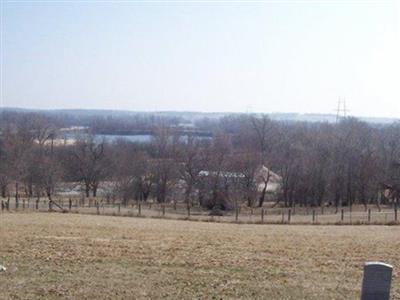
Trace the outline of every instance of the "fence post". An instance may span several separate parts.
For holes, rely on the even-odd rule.
[[[190,204],[189,206],[188,204],[187,209],[188,219],[190,216]]]
[[[341,209],[341,222],[345,221],[344,220],[344,209]]]
[[[138,204],[138,216],[141,216],[141,201],[139,201]]]
[[[72,200],[73,199],[69,198],[69,211],[71,211],[72,207]]]
[[[394,210],[394,221],[397,222],[398,218],[398,212],[397,214],[398,211],[397,207],[397,203],[395,203]]]
[[[165,205],[163,202],[162,207],[162,215],[164,218],[165,214]]]
[[[1,204],[1,210],[4,211],[4,205],[5,207],[4,202],[2,199]]]
[[[264,223],[264,215],[265,213],[264,208],[262,208],[261,213],[261,222]]]
[[[99,204],[96,200],[96,205],[97,215],[101,214],[100,213],[100,209]]]
[[[120,214],[121,210],[121,205],[122,204],[118,203],[118,214]]]
[[[291,221],[291,209],[289,209],[288,212],[288,223],[292,222]]]
[[[372,222],[371,221],[371,210],[369,207],[368,212],[368,223]]]
[[[284,211],[282,209],[282,221],[281,221],[283,225],[284,221]]]
[[[316,213],[314,208],[312,211],[312,219],[313,225],[315,223],[316,219]]]
[[[235,221],[238,222],[239,211],[239,207],[237,206],[236,205],[235,214]]]

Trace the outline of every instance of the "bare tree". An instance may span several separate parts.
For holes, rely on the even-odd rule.
[[[90,197],[90,190],[92,192],[93,197],[96,197],[98,188],[101,181],[103,181],[111,171],[111,167],[109,159],[106,156],[106,142],[103,140],[98,142],[93,135],[87,135],[87,136],[77,139],[76,143],[73,147],[72,152],[71,162],[72,171],[75,172],[77,180],[84,184],[86,197]]]

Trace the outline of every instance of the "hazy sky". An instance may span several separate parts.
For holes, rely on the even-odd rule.
[[[310,112],[333,113],[339,97],[345,97],[352,115],[400,117],[400,3],[396,1],[221,1],[152,1],[148,2],[128,1],[14,1],[0,0],[2,12],[1,28],[2,36],[2,98],[0,105],[35,108],[95,108],[141,110],[249,111],[258,112]]]

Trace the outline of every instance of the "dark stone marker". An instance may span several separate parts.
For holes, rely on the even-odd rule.
[[[367,262],[364,267],[364,272],[362,285],[361,300],[389,300],[390,296],[390,292],[392,272],[393,268],[391,265],[379,262]]]

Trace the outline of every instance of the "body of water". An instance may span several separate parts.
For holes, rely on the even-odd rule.
[[[119,135],[101,134],[97,134],[96,133],[95,138],[98,142],[100,142],[104,140],[109,143],[112,143],[118,140],[122,140],[131,142],[142,143],[149,143],[151,140],[153,136],[149,134],[135,135]],[[67,140],[74,140],[78,137],[77,136],[76,134],[66,134],[64,135]],[[212,137],[204,136],[199,136],[196,138],[203,139],[209,139]],[[183,135],[182,138],[187,139],[188,135]]]

